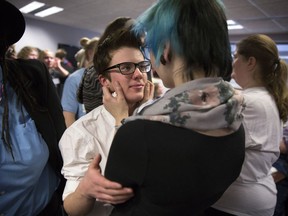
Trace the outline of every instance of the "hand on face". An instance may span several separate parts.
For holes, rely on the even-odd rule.
[[[55,57],[54,60],[54,68],[56,68],[56,69],[61,67],[61,60],[59,58]]]
[[[99,165],[101,160],[101,157],[98,153],[89,166],[87,171],[84,177],[75,191],[79,193],[83,196],[89,199],[96,199],[97,201],[112,204],[119,204],[125,202],[133,196],[133,192],[132,189],[122,187],[119,183],[110,181],[101,174],[101,170]]]
[[[140,105],[148,101],[149,100],[153,99],[154,95],[155,85],[150,81],[148,79],[145,85],[144,92],[144,96],[141,102],[140,101]]]
[[[121,125],[121,120],[129,116],[129,107],[123,93],[123,91],[119,83],[120,82],[115,82],[114,86],[115,92],[116,93],[111,93],[107,86],[103,86],[103,103],[108,112],[110,112],[115,119],[115,125],[117,126]]]

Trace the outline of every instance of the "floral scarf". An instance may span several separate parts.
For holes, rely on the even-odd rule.
[[[236,91],[229,83],[220,78],[204,78],[187,82],[178,87],[171,89],[162,97],[157,100],[143,104],[135,111],[133,116],[126,118],[123,122],[139,119],[158,121],[176,126],[194,130],[208,135],[217,136],[221,136],[229,134],[235,131],[240,127],[242,120],[242,112],[245,107],[243,97],[240,92]]]

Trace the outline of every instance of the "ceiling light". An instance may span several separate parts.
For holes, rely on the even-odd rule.
[[[243,26],[238,24],[233,20],[227,20],[228,28],[228,30],[243,29],[244,27]]]
[[[237,23],[233,20],[227,20],[227,24],[230,25],[235,25]]]
[[[36,1],[34,1],[29,4],[21,8],[20,9],[21,12],[24,13],[28,13],[37,9],[45,5],[44,3],[38,2]]]
[[[243,26],[241,25],[228,25],[228,30],[234,30],[239,29],[243,29]]]
[[[58,7],[54,6],[52,7],[51,7],[45,10],[39,12],[34,15],[40,17],[45,17],[50,15],[53,14],[63,11],[65,9]]]

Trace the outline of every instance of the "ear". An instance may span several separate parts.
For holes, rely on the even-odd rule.
[[[102,86],[105,86],[109,88],[111,85],[111,81],[106,77],[102,75],[99,75],[98,80],[99,78],[99,82],[100,82]]]
[[[247,62],[248,64],[247,65],[249,69],[254,69],[256,66],[257,61],[255,57],[251,56],[252,57],[249,57]]]
[[[170,43],[166,43],[164,47],[163,54],[163,56],[166,62],[171,62],[171,57],[172,59],[171,52],[171,47]]]

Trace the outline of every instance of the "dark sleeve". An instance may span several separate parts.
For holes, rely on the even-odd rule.
[[[47,144],[50,152],[49,161],[52,166],[56,172],[60,177],[61,180],[57,190],[60,196],[62,196],[66,182],[65,178],[61,174],[61,169],[63,165],[63,162],[59,147],[59,142],[66,128],[65,120],[63,115],[63,111],[60,99],[57,93],[57,91],[48,70],[44,64],[40,62],[41,66],[39,65],[41,73],[42,73],[43,81],[45,84],[46,89],[43,93],[42,97],[46,96],[46,100],[44,101],[44,105],[48,110],[46,117],[40,117],[39,120],[38,129],[41,133]]]
[[[66,128],[65,124],[65,120],[63,115],[63,111],[60,99],[57,93],[57,91],[50,75],[45,65],[43,64],[42,63],[42,68],[44,79],[46,80],[47,86],[46,94],[47,98],[46,105],[50,114],[56,134],[57,142],[58,143],[60,139]]]
[[[48,130],[44,128],[49,126],[51,131],[52,129],[55,133],[53,137],[57,139],[53,141],[58,143],[63,133],[66,128],[60,99],[57,93],[57,91],[51,77],[45,64],[37,60],[26,61],[22,61],[18,60],[22,66],[23,71],[29,77],[27,78],[33,82],[29,88],[31,89],[30,93],[36,100],[39,107],[31,111],[38,113],[34,119],[39,126],[40,127],[46,123],[45,127],[41,128],[42,134]],[[42,116],[39,112],[41,110],[45,113],[46,111],[46,117]],[[49,124],[47,125],[47,121]]]
[[[115,136],[111,146],[105,170],[105,177],[113,181],[118,182],[124,186],[127,186],[135,188],[142,184],[146,171],[148,159],[147,157],[148,153],[148,149],[144,139],[145,137],[144,122],[140,120],[136,120],[127,123],[120,127]]]

